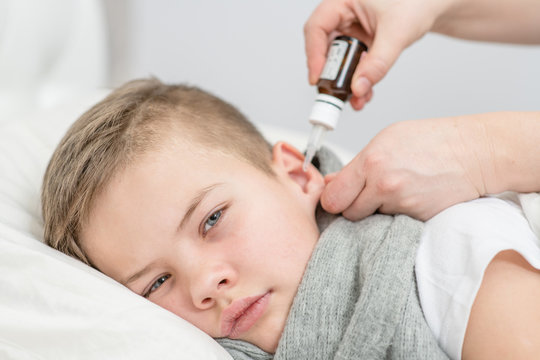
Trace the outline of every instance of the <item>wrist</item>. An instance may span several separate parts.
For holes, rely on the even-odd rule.
[[[482,116],[475,115],[452,118],[458,137],[458,151],[456,151],[457,161],[460,162],[463,168],[465,178],[479,197],[493,192],[496,187],[494,183],[496,176],[493,148]]]
[[[538,113],[510,112],[498,112],[479,115],[478,118],[484,129],[486,151],[489,155],[491,170],[490,176],[486,179],[487,193],[499,193],[505,191],[527,192],[538,191],[538,180],[539,168],[536,156],[538,125]]]
[[[457,24],[459,24],[462,19],[469,16],[468,14],[469,10],[470,0],[445,0],[440,2],[439,10],[432,27],[431,31],[455,37],[456,33],[455,29]]]
[[[464,183],[479,196],[500,193],[504,191],[531,192],[538,192],[540,188],[539,182],[540,176],[540,155],[538,155],[538,139],[540,132],[540,112],[496,112],[441,119],[447,126],[443,127],[445,131],[445,146],[450,149],[453,157],[450,161],[458,166]]]
[[[516,162],[516,157],[524,155],[518,149],[513,131],[509,126],[508,119],[513,117],[511,113],[499,112],[464,116],[460,118],[462,131],[461,139],[469,144],[469,159],[467,163],[468,171],[480,196],[500,193],[504,191],[523,191],[522,181],[524,169]],[[512,126],[519,126],[517,120]],[[527,142],[524,137],[523,142]]]

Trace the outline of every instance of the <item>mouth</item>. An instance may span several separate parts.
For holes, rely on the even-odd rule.
[[[256,323],[266,310],[271,296],[271,290],[263,294],[239,299],[231,303],[223,312],[221,318],[221,329],[222,337],[227,337],[232,339],[236,339],[243,333],[247,331]]]

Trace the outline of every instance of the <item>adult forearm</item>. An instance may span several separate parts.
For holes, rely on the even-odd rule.
[[[455,0],[436,21],[432,31],[456,37],[475,40],[530,44],[540,44],[540,1],[536,0]]]
[[[463,151],[461,155],[469,170],[469,176],[476,182],[481,194],[492,194],[509,190],[521,192],[540,192],[540,112],[499,112],[476,115],[465,116],[457,118],[458,125],[461,134]]]

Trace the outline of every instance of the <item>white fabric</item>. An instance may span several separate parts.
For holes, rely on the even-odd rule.
[[[523,212],[536,236],[540,239],[540,193],[525,193],[507,192],[503,193],[495,196],[508,201],[513,202],[521,207]]]
[[[442,347],[452,359],[460,359],[464,337],[471,308],[481,283],[485,270],[496,254],[504,250],[512,249],[518,252],[534,267],[540,269],[540,242],[531,229],[519,205],[511,201],[494,198],[483,198],[450,207],[427,222],[420,244],[416,260],[416,273],[421,304],[428,324]]]
[[[528,194],[518,194],[518,198],[522,207],[524,213],[528,220],[531,227],[535,233],[538,238],[540,238],[540,194],[536,193],[532,193]]]

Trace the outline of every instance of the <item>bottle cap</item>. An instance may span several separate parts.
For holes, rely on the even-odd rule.
[[[344,102],[336,97],[325,94],[319,94],[316,99],[310,116],[309,121],[313,124],[322,125],[326,127],[327,129],[332,130],[336,127],[342,109],[344,105]]]

